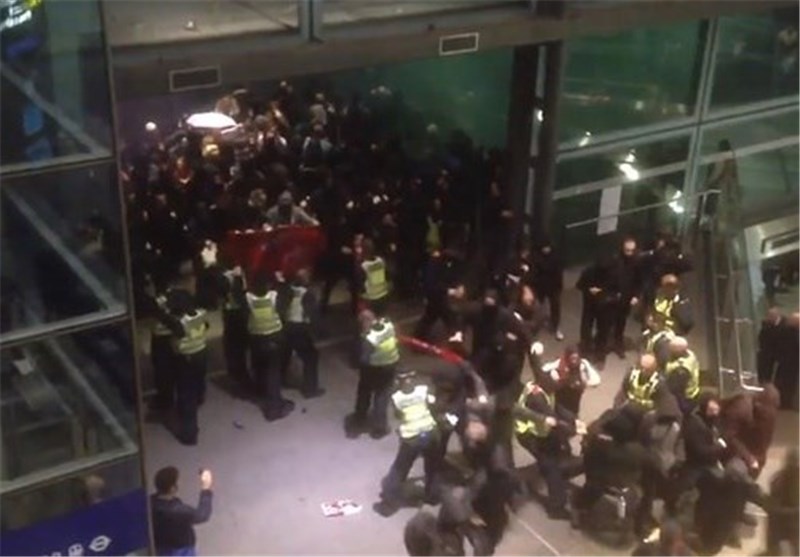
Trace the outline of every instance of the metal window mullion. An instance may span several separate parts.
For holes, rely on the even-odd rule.
[[[610,132],[605,134],[592,137],[590,146],[583,147],[579,146],[580,138],[559,144],[559,152],[564,154],[575,155],[599,151],[635,141],[641,143],[643,139],[647,139],[652,136],[668,134],[686,129],[695,123],[693,117],[687,116],[666,121]]]
[[[590,147],[586,147],[564,150],[560,149],[557,158],[557,162],[561,162],[593,155],[604,154],[618,148],[634,148],[664,140],[676,138],[689,135],[691,128],[696,124],[690,119],[682,119],[678,126],[673,121],[669,127],[663,127],[659,130],[650,130],[644,131],[644,128],[639,128],[635,135],[630,135],[610,141],[595,144]]]
[[[29,178],[27,177],[53,172],[66,172],[79,169],[110,164],[115,156],[112,151],[106,150],[102,156],[98,153],[84,153],[68,155],[38,161],[8,164],[0,167],[0,175],[3,179],[0,183],[0,188],[7,182],[19,177]]]
[[[719,44],[719,18],[712,18],[709,22],[709,26],[706,35],[706,42],[703,53],[703,60],[701,68],[701,73],[695,105],[694,116],[695,122],[699,123],[705,119],[709,108],[711,95],[713,89],[716,66],[716,60]]]
[[[39,326],[26,328],[3,335],[0,339],[0,350],[36,342],[56,337],[67,336],[73,334],[116,324],[129,320],[130,316],[121,302],[119,310],[107,310],[86,315]]]

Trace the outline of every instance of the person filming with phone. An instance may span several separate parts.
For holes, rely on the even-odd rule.
[[[151,496],[151,511],[156,554],[160,556],[197,556],[194,525],[207,522],[211,518],[213,493],[211,489],[213,482],[212,473],[208,470],[201,470],[199,476],[201,489],[198,504],[196,508],[186,504],[177,496],[179,473],[177,468],[170,466],[160,469],[155,476],[156,493]]]

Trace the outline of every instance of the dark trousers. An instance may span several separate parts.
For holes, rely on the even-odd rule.
[[[555,446],[550,444],[546,439],[541,439],[531,435],[519,435],[518,439],[521,445],[533,455],[536,460],[538,469],[548,488],[548,499],[547,506],[548,510],[557,510],[565,508],[568,494],[568,475],[563,468],[564,454],[559,450],[555,450]]]
[[[609,307],[612,324],[613,344],[615,349],[625,350],[624,336],[627,320],[631,312],[630,299],[623,298]]]
[[[196,443],[198,434],[198,407],[204,401],[206,385],[207,357],[206,350],[190,355],[176,355],[176,388],[178,420],[179,420],[178,435],[181,441],[189,443]]]
[[[607,352],[610,323],[607,306],[598,303],[594,301],[589,301],[584,297],[582,309],[580,328],[580,340],[582,349],[586,354],[593,355],[599,358],[604,358]]]
[[[389,297],[388,295],[376,300],[370,300],[364,299],[367,308],[374,313],[377,317],[381,317],[385,316],[388,308],[388,303]]]
[[[223,351],[228,375],[237,383],[245,387],[249,386],[249,379],[247,365],[247,344],[248,340],[247,325],[247,316],[243,311],[235,310],[225,310],[222,315],[223,319]]]
[[[403,486],[416,459],[421,455],[424,460],[425,486],[425,492],[427,496],[434,496],[437,487],[438,477],[441,467],[441,456],[439,435],[437,429],[431,432],[409,439],[401,439],[397,455],[387,475],[382,482],[381,498],[385,501],[397,503],[402,498]]]
[[[311,332],[310,325],[290,323],[284,329],[285,337],[281,352],[281,359],[280,363],[281,377],[285,384],[288,380],[288,372],[292,355],[296,352],[303,365],[303,378],[301,392],[308,394],[315,392],[319,388],[318,371],[318,352]]]
[[[279,410],[283,400],[281,394],[281,373],[277,366],[277,356],[282,353],[282,333],[276,333],[269,335],[249,335],[251,359],[255,383],[259,396],[263,396],[266,410]]]
[[[388,419],[387,415],[390,396],[390,390],[393,382],[395,369],[393,365],[378,367],[362,367],[359,372],[355,410],[355,420],[362,425],[367,419],[367,415],[372,402],[371,423],[372,428],[379,431],[388,429]]]
[[[546,300],[549,306],[550,324],[551,330],[554,332],[560,329],[561,313],[561,291],[556,291],[554,292],[545,292],[539,293],[539,297],[542,304]]]
[[[167,335],[153,335],[151,341],[151,359],[153,371],[153,379],[156,392],[155,407],[159,410],[166,410],[173,406],[175,399],[175,383],[176,379],[175,362],[174,354],[171,342],[171,336]]]
[[[336,285],[342,280],[346,281],[350,297],[350,306],[351,312],[355,315],[358,309],[358,303],[360,295],[360,286],[356,281],[354,270],[347,265],[339,263],[331,263],[327,268],[324,274],[324,281],[320,303],[320,307],[323,312],[327,310],[330,300],[331,293]]]
[[[430,338],[431,329],[437,321],[442,320],[447,330],[449,336],[455,324],[455,316],[446,295],[427,298],[424,312],[415,330],[415,337],[425,340]]]

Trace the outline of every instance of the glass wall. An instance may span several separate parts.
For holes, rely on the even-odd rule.
[[[111,103],[99,4],[96,0],[61,2],[13,0],[4,4],[0,37],[2,44],[2,159],[0,163],[0,380],[0,540],[0,554],[127,554],[148,548],[147,510],[139,456],[138,398],[128,294],[126,246],[113,141]]]
[[[621,234],[634,234],[645,242],[665,229],[680,233],[693,224],[699,195],[710,189],[724,189],[734,200],[743,222],[796,205],[798,198],[798,59],[797,8],[759,14],[630,31],[612,36],[583,38],[568,42],[560,122],[561,143],[554,196],[554,236],[563,239],[565,252],[572,263],[581,263],[597,251],[580,247],[616,242]]]
[[[711,97],[710,102],[712,109],[716,110],[759,101],[767,101],[778,98],[798,95],[798,9],[787,8],[770,13],[747,16],[720,18]]]
[[[707,23],[698,21],[668,27],[635,29],[609,36],[586,37],[567,42],[567,59],[564,75],[559,134],[561,142],[591,144],[604,134],[691,116],[695,109]]]

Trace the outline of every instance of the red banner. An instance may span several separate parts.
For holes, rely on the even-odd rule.
[[[464,361],[463,357],[457,353],[451,350],[433,345],[413,337],[399,335],[398,340],[401,344],[415,351],[430,355],[441,359],[450,363],[458,364]]]
[[[242,267],[248,279],[259,273],[273,274],[278,270],[288,277],[303,267],[313,267],[325,249],[326,240],[321,230],[317,227],[285,226],[268,231],[260,230],[247,232],[243,231],[229,231],[223,249],[236,263]]]

